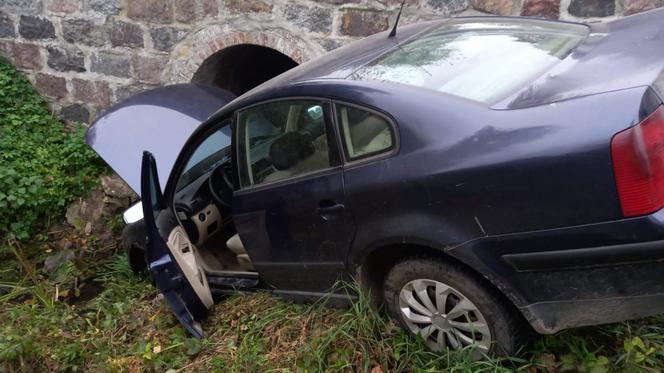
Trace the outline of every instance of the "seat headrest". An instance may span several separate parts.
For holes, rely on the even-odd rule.
[[[316,151],[309,136],[298,132],[290,132],[283,135],[271,144],[269,152],[269,158],[274,167],[278,170],[285,170],[290,168],[300,161],[312,155]]]

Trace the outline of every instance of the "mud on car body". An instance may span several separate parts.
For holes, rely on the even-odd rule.
[[[540,333],[664,313],[664,109],[662,105],[664,56],[664,11],[657,10],[603,24],[590,25],[519,18],[461,18],[404,26],[393,36],[378,34],[346,46],[285,73],[237,98],[217,88],[189,84],[164,88],[137,96],[101,117],[87,134],[90,145],[142,196],[142,206],[137,208],[147,233],[146,260],[153,277],[183,325],[196,336],[203,336],[201,321],[218,296],[240,289],[262,289],[293,298],[345,300],[347,295],[329,290],[336,281],[357,279],[410,334],[420,334],[433,350],[474,345],[482,352],[515,353],[528,326]]]

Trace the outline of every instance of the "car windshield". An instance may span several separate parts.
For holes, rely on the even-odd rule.
[[[589,29],[583,25],[533,20],[468,20],[460,22],[446,23],[389,52],[351,74],[350,80],[375,80],[401,83],[433,90],[485,103],[490,103],[503,98],[534,79],[570,54],[575,47],[587,36]]]
[[[176,190],[180,190],[211,170],[215,167],[224,162],[230,160],[231,131],[230,122],[228,122],[202,142],[192,155],[187,164],[184,171],[179,180],[177,185]]]

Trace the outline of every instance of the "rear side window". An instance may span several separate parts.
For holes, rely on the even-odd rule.
[[[386,81],[411,85],[454,95],[483,103],[491,103],[504,98],[542,74],[570,54],[573,50],[588,34],[588,26],[526,19],[520,20],[472,20],[444,24],[389,52],[351,74],[348,79]]]
[[[395,136],[391,122],[384,117],[372,111],[352,106],[341,104],[335,104],[337,115],[337,120],[339,124],[343,140],[345,155],[350,160],[355,160],[383,153],[389,152],[394,148],[395,142]]]

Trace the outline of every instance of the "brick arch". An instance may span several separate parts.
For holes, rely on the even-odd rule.
[[[236,30],[232,25],[214,26],[204,27],[193,33],[178,44],[171,54],[163,76],[163,82],[169,84],[187,82],[191,81],[195,73],[207,58],[228,47],[245,44],[256,45],[273,49],[289,57],[299,64],[303,63],[324,53],[324,48],[318,44],[301,38],[285,29],[277,28],[271,28],[255,30]]]

